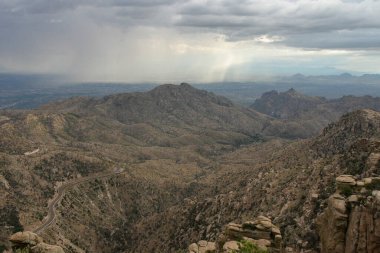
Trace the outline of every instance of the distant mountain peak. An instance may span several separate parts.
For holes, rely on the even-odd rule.
[[[285,92],[285,94],[294,95],[301,95],[301,93],[299,93],[293,88],[291,88]]]
[[[194,87],[187,83],[181,83],[180,85],[172,84],[166,84],[160,85],[151,90],[150,93],[156,94],[157,93],[175,91],[179,92],[184,91],[200,92],[204,93],[206,91],[196,89]]]
[[[343,73],[339,75],[340,77],[349,78],[353,77],[353,75],[349,73],[345,72],[347,73]]]
[[[293,88],[286,91],[278,93],[277,91],[272,91],[264,93],[261,98],[257,99],[251,107],[252,108],[260,112],[271,116],[277,118],[287,119],[296,117],[303,111],[310,110],[323,101],[323,98],[308,96],[298,92]]]
[[[292,76],[292,77],[297,79],[301,79],[307,77],[305,75],[298,73]]]

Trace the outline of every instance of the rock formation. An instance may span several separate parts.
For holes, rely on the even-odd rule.
[[[9,239],[12,243],[13,244],[12,248],[14,252],[39,253],[64,253],[63,249],[59,246],[55,245],[51,245],[44,243],[42,238],[33,232],[27,231],[24,232],[18,232],[12,235]]]
[[[218,237],[216,242],[199,241],[198,243],[194,243],[189,246],[189,253],[204,253],[208,252],[225,253],[238,251],[243,244],[243,242],[248,242],[256,246],[261,250],[271,252],[281,252],[282,246],[282,236],[279,228],[272,223],[271,219],[264,216],[259,216],[252,221],[247,221],[241,224],[230,223],[225,226],[224,230]]]
[[[336,178],[337,188],[336,192],[328,200],[328,205],[324,212],[317,218],[317,225],[321,242],[321,253],[380,253],[380,177],[371,177],[358,180],[354,177],[350,175],[343,175]]]
[[[203,240],[200,241],[196,243],[194,243],[189,246],[189,253],[209,253],[214,252],[216,251],[216,247],[215,242],[210,242]]]

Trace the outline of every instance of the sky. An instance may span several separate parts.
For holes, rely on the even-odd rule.
[[[0,0],[0,73],[22,73],[55,74],[64,76],[71,80],[83,81],[136,82],[183,82],[252,81],[273,76],[301,73],[308,75],[327,75],[347,72],[355,74],[372,73],[380,73],[380,0],[179,0],[11,0]]]

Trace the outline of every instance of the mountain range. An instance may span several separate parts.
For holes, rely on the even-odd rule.
[[[47,243],[60,245],[65,252],[182,252],[190,245],[200,240],[217,241],[225,225],[230,222],[242,222],[263,215],[270,218],[281,230],[283,247],[301,251],[315,252],[339,245],[340,239],[334,243],[324,241],[331,236],[323,229],[329,219],[318,218],[327,211],[336,187],[335,179],[343,174],[350,174],[359,179],[379,177],[380,171],[380,126],[379,99],[371,97],[345,97],[333,100],[303,95],[294,90],[266,93],[249,108],[236,105],[228,99],[193,87],[186,83],[179,85],[162,85],[145,92],[124,93],[97,97],[76,97],[47,104],[32,110],[0,110],[0,249],[10,249],[11,245],[7,238],[16,231],[38,231]],[[372,208],[363,210],[373,215],[373,222],[380,222]],[[58,201],[51,214],[49,203],[58,196]],[[367,246],[379,250],[375,242],[365,241]],[[51,224],[46,224],[47,216],[55,214]],[[362,253],[356,244],[347,246]],[[58,189],[66,185],[63,192],[59,195]],[[373,189],[368,191],[368,197],[378,188]],[[364,233],[357,229],[359,238]]]

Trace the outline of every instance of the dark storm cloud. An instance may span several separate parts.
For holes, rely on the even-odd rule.
[[[224,34],[228,40],[234,41],[254,39],[261,36],[274,36],[282,38],[282,44],[299,47],[314,48],[353,48],[380,47],[380,32],[380,2],[373,0],[356,1],[352,0],[268,0],[192,0],[188,1],[164,0],[30,0],[9,1],[5,0],[0,2],[1,9],[9,15],[20,15],[55,14],[73,11],[81,7],[92,8],[91,17],[96,22],[108,22],[122,26],[138,25],[151,26],[165,26],[182,31],[198,33],[204,31]],[[349,31],[342,35],[339,31]],[[83,11],[82,15],[89,15]]]
[[[8,0],[0,1],[0,5],[1,9],[5,12],[11,13],[15,15],[39,14],[50,13],[54,13],[66,10],[70,10],[74,9],[84,3],[86,1],[64,0],[66,1],[60,0],[55,0],[51,1],[43,0],[22,0],[16,1]]]
[[[222,1],[210,1],[205,4],[187,4],[180,11],[181,17],[176,24],[181,27],[201,29],[208,31],[215,30],[225,34],[228,40],[235,41],[251,39],[262,35],[282,37],[282,43],[291,46],[311,48],[355,48],[380,47],[380,1],[340,1],[336,0],[322,1],[281,1],[277,0],[271,1],[234,1],[224,0]]]
[[[106,6],[144,6],[148,7],[164,5],[169,5],[173,4],[179,1],[171,0],[114,0],[110,1],[98,1],[98,5],[99,4]]]
[[[129,55],[135,55],[134,60],[143,58],[150,59],[166,59],[166,54],[174,53],[173,59],[192,50],[198,50],[211,52],[219,46],[224,50],[230,46],[249,45],[252,51],[266,44],[290,47],[290,51],[329,49],[341,49],[358,52],[372,58],[372,52],[380,49],[380,1],[376,0],[200,0],[0,0],[0,71],[17,70],[49,71],[54,70],[70,72],[79,69],[76,65],[81,65],[85,71],[88,66],[106,58],[112,63],[118,56],[124,64],[129,63]],[[92,73],[102,72],[102,66],[88,70]],[[144,57],[148,47],[151,51],[149,57]],[[225,43],[224,39],[228,42],[244,42],[240,44]],[[122,58],[118,52],[125,52],[126,57]]]
[[[72,10],[81,7],[86,7],[105,8],[119,7],[121,8],[126,7],[130,7],[143,8],[141,7],[153,8],[159,6],[171,5],[181,1],[169,0],[103,0],[21,0],[17,1],[7,0],[0,0],[0,7],[13,13],[24,14],[32,14],[55,13],[68,10]]]

